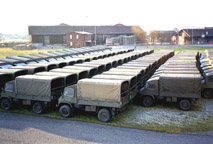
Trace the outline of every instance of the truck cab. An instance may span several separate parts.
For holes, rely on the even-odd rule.
[[[154,77],[150,79],[146,82],[146,84],[140,91],[140,95],[146,96],[150,96],[153,97],[159,95],[158,89],[158,85],[159,77]]]
[[[62,104],[69,104],[67,105],[71,106],[70,103],[76,103],[77,101],[76,94],[77,86],[76,85],[72,85],[72,86],[65,87],[64,91],[62,95],[58,100],[58,103],[60,104],[64,103]]]
[[[202,97],[206,98],[210,98],[213,97],[213,88],[212,90],[213,84],[213,72],[212,71],[208,73],[206,73],[204,78],[206,79],[202,81]]]

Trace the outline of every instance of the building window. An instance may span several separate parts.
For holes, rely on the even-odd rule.
[[[70,46],[72,46],[72,42],[70,42]]]
[[[76,39],[79,39],[79,35],[76,35]]]
[[[70,39],[72,39],[72,35],[70,35]]]

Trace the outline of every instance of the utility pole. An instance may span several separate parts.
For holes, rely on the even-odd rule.
[[[192,29],[192,46],[193,44],[193,27]]]
[[[96,45],[96,25],[95,27],[95,47]]]

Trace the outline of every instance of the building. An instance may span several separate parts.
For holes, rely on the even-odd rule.
[[[132,26],[125,26],[121,24],[108,26],[71,26],[64,24],[60,25],[54,26],[28,26],[29,34],[31,37],[31,41],[33,46],[41,46],[58,44],[67,46],[68,48],[70,45],[69,34],[73,33],[74,32],[86,32],[91,34],[91,43],[89,44],[96,45],[104,45],[106,41],[106,37],[107,38],[122,36],[130,36],[135,34],[132,31]],[[88,44],[88,42],[85,43]]]
[[[80,31],[78,32],[73,32],[66,34],[66,42],[68,47],[74,48],[78,48],[88,46],[92,46],[92,33],[84,32]]]
[[[123,36],[115,37],[107,38],[106,41],[106,45],[108,46],[112,46],[115,45],[113,46],[122,45],[136,45],[137,41],[137,39],[135,35],[130,35],[132,36]]]
[[[204,44],[213,43],[213,28],[209,27],[207,29],[207,27],[203,29],[183,29],[178,32],[175,36],[175,41],[178,42],[176,43],[181,45],[194,44]]]

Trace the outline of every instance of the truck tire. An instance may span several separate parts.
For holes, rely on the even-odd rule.
[[[70,106],[66,105],[62,105],[59,110],[59,112],[62,117],[67,118],[71,117],[72,113],[72,108],[71,110]]]
[[[145,96],[144,98],[143,96],[142,105],[145,107],[151,107],[155,104],[154,103],[153,99],[149,96]]]
[[[191,101],[186,99],[183,99],[179,101],[179,108],[184,111],[187,111],[191,109]]]
[[[112,116],[111,117],[111,112],[107,109],[105,108],[103,108],[99,110],[98,113],[98,120],[102,122],[109,122],[110,121]]]
[[[204,89],[202,92],[202,97],[204,98],[211,99],[209,98],[213,97],[213,91],[210,89]]]
[[[11,109],[11,101],[8,99],[7,98],[3,98],[1,102],[1,108],[5,110],[7,110]]]
[[[44,108],[41,102],[35,102],[33,105],[33,112],[37,114],[39,114],[43,113],[44,109]]]

